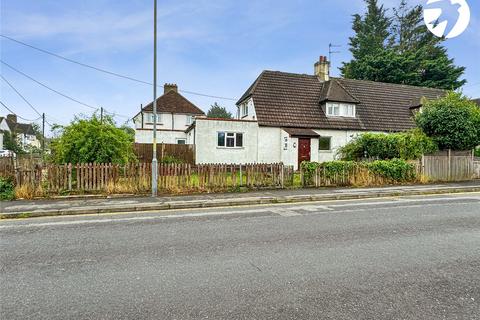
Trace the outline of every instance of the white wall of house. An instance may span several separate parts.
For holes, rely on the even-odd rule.
[[[195,130],[196,162],[200,164],[213,163],[243,164],[248,163],[256,163],[258,155],[258,136],[259,128],[257,123],[252,121],[231,121],[219,120],[197,119]],[[231,148],[218,146],[218,132],[235,133],[243,133],[243,143],[242,147],[235,147]]]
[[[185,140],[188,138],[184,131],[171,131],[173,130],[163,131],[157,130],[157,143],[173,144],[177,144],[179,139]],[[137,129],[135,132],[135,142],[138,143],[149,143],[149,144],[153,143],[153,130],[145,130]]]
[[[0,130],[9,131],[10,131],[10,129],[7,123],[5,118],[1,121],[0,122]]]
[[[4,148],[3,142],[4,138],[3,140],[4,135],[3,132],[0,132],[0,150],[3,150]]]
[[[237,108],[237,119],[244,120],[250,120],[257,121],[256,114],[253,99],[249,98],[240,105]]]
[[[176,144],[179,139],[186,139],[187,137],[184,131],[191,125],[194,116],[189,114],[158,113],[157,134],[157,139],[158,143]],[[143,113],[143,128],[142,125],[142,115],[140,114],[134,118],[135,128],[135,143],[153,143],[153,113]]]

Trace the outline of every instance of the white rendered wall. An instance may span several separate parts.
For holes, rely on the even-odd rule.
[[[173,144],[177,144],[177,139],[186,139],[187,135],[182,131],[157,131],[157,143]],[[149,143],[149,144],[153,143],[153,130],[143,130],[137,129],[135,132],[135,142],[138,143]]]
[[[213,163],[241,164],[257,162],[258,126],[256,122],[234,121],[211,120],[197,119],[195,131],[196,157],[196,162],[200,164]],[[218,132],[226,132],[243,133],[243,147],[237,148],[217,147]]]

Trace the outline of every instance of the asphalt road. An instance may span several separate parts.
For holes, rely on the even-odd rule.
[[[187,210],[171,212],[44,218],[0,222],[1,296],[0,319],[9,319],[315,319],[480,319],[480,193],[460,195],[262,206],[224,209]]]

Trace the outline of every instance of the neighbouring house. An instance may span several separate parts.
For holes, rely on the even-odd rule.
[[[476,99],[471,100],[474,101],[480,108],[480,98],[478,98]]]
[[[413,115],[421,106],[423,98],[436,99],[446,94],[443,90],[395,84],[329,77],[330,62],[322,55],[319,61],[315,63],[313,75],[290,73],[264,70],[237,102],[237,119],[232,120],[199,118],[186,130],[187,143],[196,144],[196,163],[275,163],[282,162],[297,169],[302,161],[329,161],[335,159],[337,149],[347,143],[358,134],[365,132],[395,132],[407,130],[415,127]]]
[[[178,88],[176,84],[164,84],[164,94],[158,98],[156,102],[157,106],[157,142],[168,144],[187,144],[187,139],[186,129],[199,117],[205,117],[205,113],[191,102],[184,97],[178,92]],[[153,102],[142,108],[140,112],[134,117],[135,129],[135,143],[148,144],[153,143],[153,124],[154,120],[153,107]]]
[[[4,139],[4,135],[3,131],[0,130],[0,150],[3,150],[4,149],[4,145],[3,143]]]
[[[32,124],[22,123],[17,122],[17,116],[13,114],[10,114],[5,117],[0,117],[0,131],[6,131],[15,136],[18,144],[24,150],[32,147],[39,148],[41,147],[41,141],[38,139]]]

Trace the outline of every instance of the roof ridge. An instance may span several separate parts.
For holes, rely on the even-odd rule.
[[[381,84],[392,86],[398,86],[410,88],[417,88],[430,90],[441,91],[449,91],[445,89],[427,87],[423,86],[419,86],[404,84],[393,83],[378,81],[359,79],[355,79],[336,77],[330,77],[333,79],[348,81],[364,82],[368,83]]]

